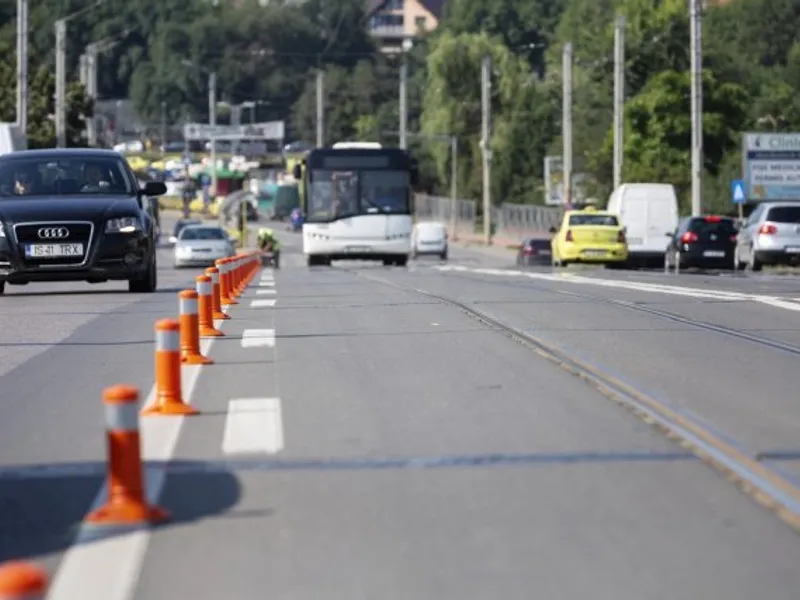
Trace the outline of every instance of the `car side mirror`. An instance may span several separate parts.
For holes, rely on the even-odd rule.
[[[550,227],[548,231],[550,234],[554,234],[557,233],[557,229],[554,227]]]
[[[176,244],[178,240],[178,239],[175,235],[169,237],[169,243],[174,244]]]
[[[674,233],[670,232],[667,232],[666,234],[665,232],[665,236],[670,238],[674,237]]]
[[[293,168],[293,177],[299,181],[302,177],[302,168],[300,164],[295,164]]]
[[[147,181],[144,186],[142,190],[142,195],[149,197],[154,197],[164,195],[167,191],[165,183],[160,181]]]

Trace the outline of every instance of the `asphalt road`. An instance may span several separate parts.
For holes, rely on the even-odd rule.
[[[100,393],[105,385],[129,381],[147,393],[153,381],[152,322],[177,310],[176,292],[192,282],[194,271],[174,271],[163,259],[160,293],[133,297],[120,286],[92,286],[92,294],[63,292],[86,285],[13,288],[0,301],[2,388],[0,414],[0,559],[25,557],[40,561],[55,577],[50,597],[88,600],[261,599],[557,598],[561,599],[796,598],[800,583],[800,538],[795,530],[690,452],[580,379],[494,328],[421,291],[455,301],[560,348],[680,412],[712,434],[740,447],[800,486],[800,405],[797,401],[800,287],[792,278],[620,272],[515,268],[512,253],[453,248],[449,264],[421,258],[405,270],[355,263],[308,269],[299,253],[299,236],[284,234],[282,269],[256,279],[208,352],[216,362],[184,376],[186,396],[203,414],[182,421],[175,448],[166,443],[165,425],[142,419],[148,455],[171,459],[162,491],[150,468],[151,496],[172,513],[172,522],[151,531],[74,545],[74,537],[101,484],[104,455]],[[48,473],[24,471],[26,465],[50,466]]]

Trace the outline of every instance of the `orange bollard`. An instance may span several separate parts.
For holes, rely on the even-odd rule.
[[[230,297],[236,299],[239,295],[238,291],[239,285],[240,267],[239,256],[237,255],[230,258],[231,263],[230,270],[230,280],[229,293]]]
[[[232,318],[221,310],[220,297],[220,291],[219,270],[215,267],[205,269],[205,274],[211,278],[212,286],[212,317],[216,320],[226,320]]]
[[[0,565],[0,600],[44,600],[49,582],[45,571],[32,563],[21,561],[11,561]]]
[[[198,293],[194,290],[184,290],[179,293],[179,311],[181,358],[181,363],[192,365],[203,365],[214,364],[213,360],[202,355],[200,348],[200,329],[198,310]]]
[[[237,256],[238,272],[238,276],[236,288],[236,293],[237,297],[242,295],[246,286],[245,276],[246,262],[246,256],[244,255]]]
[[[220,303],[222,307],[238,304],[238,301],[231,297],[231,288],[230,290],[231,281],[230,277],[231,261],[229,257],[216,261],[220,276]]]
[[[145,525],[165,521],[170,515],[160,507],[149,505],[146,499],[140,445],[139,420],[137,412],[139,400],[139,392],[137,388],[126,385],[118,385],[104,389],[103,396],[107,435],[107,480],[108,498],[105,505],[86,516],[85,523],[90,526],[104,527]]]
[[[183,402],[182,394],[179,322],[172,319],[163,319],[156,322],[156,341],[155,362],[156,396],[155,403],[142,411],[142,415],[197,415],[200,411]]]
[[[197,294],[199,301],[199,335],[203,337],[218,337],[226,335],[222,332],[214,327],[213,319],[212,298],[212,285],[211,278],[205,275],[196,276],[196,284]]]

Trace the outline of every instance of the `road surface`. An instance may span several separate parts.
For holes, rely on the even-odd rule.
[[[27,558],[43,564],[54,577],[49,598],[91,600],[332,599],[613,599],[704,598],[796,600],[800,582],[800,539],[789,514],[768,494],[742,491],[741,480],[698,458],[698,447],[667,435],[630,405],[637,397],[741,458],[742,469],[766,468],[779,480],[788,503],[800,496],[800,371],[800,281],[788,277],[707,275],[517,268],[510,253],[453,248],[449,263],[422,259],[403,269],[353,263],[308,269],[300,255],[299,237],[286,233],[282,270],[257,277],[208,351],[216,364],[185,371],[185,395],[203,414],[162,426],[142,418],[147,457],[155,461],[148,469],[149,492],[173,519],[154,530],[82,542],[80,524],[102,487],[105,456],[100,391],[113,383],[133,383],[146,396],[153,384],[153,323],[176,314],[178,291],[192,284],[196,271],[173,271],[168,250],[161,251],[159,293],[145,296],[128,294],[123,284],[69,284],[10,287],[0,301],[2,397],[0,414],[0,560]],[[596,375],[630,391],[626,402],[591,378]],[[551,352],[563,353],[583,368],[555,364]]]

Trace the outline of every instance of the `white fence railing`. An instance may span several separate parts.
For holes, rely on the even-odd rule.
[[[507,204],[492,208],[493,237],[514,243],[528,237],[547,237],[549,228],[558,226],[563,215],[563,209],[558,207]],[[459,199],[454,202],[451,198],[416,194],[416,211],[417,219],[423,221],[440,221],[446,224],[452,235],[463,238],[480,235],[479,224],[476,201]]]

